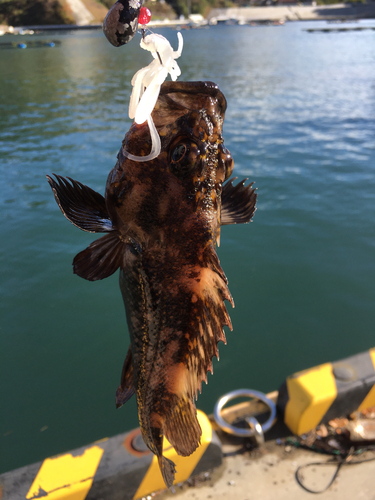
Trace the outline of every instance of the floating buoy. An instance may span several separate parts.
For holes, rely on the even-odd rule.
[[[28,39],[27,44],[22,42],[18,43],[14,42],[4,42],[0,43],[0,50],[3,49],[11,49],[18,48],[23,49],[27,48],[54,47],[58,46],[62,43],[58,40],[53,40],[55,41],[49,40],[29,40]]]

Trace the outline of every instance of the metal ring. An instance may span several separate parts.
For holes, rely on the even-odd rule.
[[[236,398],[245,396],[254,398],[260,400],[267,405],[270,411],[270,415],[267,421],[263,424],[258,423],[261,427],[263,433],[267,432],[273,425],[276,414],[276,404],[263,393],[258,391],[245,389],[239,389],[226,394],[218,400],[214,408],[214,418],[219,427],[224,431],[230,434],[242,437],[248,437],[257,436],[259,433],[253,421],[254,427],[249,429],[243,429],[232,425],[226,422],[221,416],[221,411],[226,404],[231,400]]]
[[[265,442],[263,430],[261,425],[255,417],[250,416],[245,418],[246,422],[248,423],[250,428],[254,431],[254,436],[258,446],[261,446]]]

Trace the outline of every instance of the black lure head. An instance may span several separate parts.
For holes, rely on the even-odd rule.
[[[107,39],[113,46],[118,47],[128,43],[134,36],[138,28],[138,20],[143,1],[144,0],[118,0],[111,8],[108,12],[103,23],[103,31]]]

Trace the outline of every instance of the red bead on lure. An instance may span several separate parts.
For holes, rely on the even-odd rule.
[[[139,24],[144,25],[148,24],[150,22],[151,18],[152,15],[150,10],[149,9],[145,7],[141,7],[139,16],[138,20]]]

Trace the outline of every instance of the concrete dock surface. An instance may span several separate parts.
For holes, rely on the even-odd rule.
[[[338,463],[344,461],[344,457],[312,450],[302,446],[309,440],[295,437],[279,418],[265,435],[265,441],[259,448],[252,438],[241,438],[229,435],[220,429],[211,414],[209,417],[214,431],[222,444],[223,462],[220,467],[175,487],[173,491],[165,491],[150,495],[145,500],[200,500],[220,499],[251,500],[308,500],[314,497],[314,493],[306,490],[323,491],[316,496],[321,500],[375,500],[375,441],[369,441],[357,444],[351,448],[354,454],[337,470]],[[240,424],[246,415],[255,414],[261,424],[269,416],[263,403],[252,400],[222,410],[221,414],[227,422]],[[324,442],[332,443],[332,447],[326,446],[321,448],[332,452],[335,448],[333,443],[328,439]],[[277,398],[277,391],[266,395],[275,402]],[[296,473],[299,468],[298,476],[303,486],[297,481]],[[313,430],[305,436],[316,436]],[[342,445],[341,450],[350,449]],[[314,439],[312,441],[311,448],[314,448]]]
[[[245,500],[305,500],[313,498],[312,493],[304,490],[298,483],[295,475],[298,467],[307,464],[318,462],[326,463],[330,460],[331,456],[291,446],[279,445],[274,440],[265,443],[262,447],[251,451],[246,451],[240,441],[224,444],[223,449],[224,454],[223,465],[218,469],[199,478],[175,487],[175,492],[169,491],[151,495],[146,499],[169,500],[173,499],[180,500],[232,499]],[[368,462],[341,466],[338,475],[331,486],[324,492],[319,494],[318,498],[322,500],[375,500],[375,459]],[[336,469],[335,465],[316,466],[312,465],[300,473],[304,483],[310,489],[319,490],[323,489],[329,484]],[[375,452],[366,452],[357,456],[354,460],[362,460],[375,457]]]

